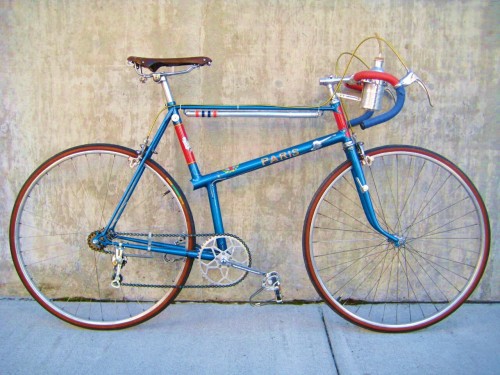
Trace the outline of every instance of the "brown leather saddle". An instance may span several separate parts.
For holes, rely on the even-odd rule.
[[[209,65],[213,62],[210,58],[201,56],[196,57],[174,58],[150,58],[130,56],[127,59],[128,62],[136,64],[141,67],[146,68],[155,73],[159,68],[164,67],[189,66],[200,66]]]

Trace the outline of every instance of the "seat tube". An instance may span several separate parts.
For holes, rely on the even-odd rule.
[[[201,175],[192,149],[189,143],[188,137],[181,119],[177,108],[173,108],[172,122],[181,147],[187,164],[193,179],[198,179]],[[167,76],[160,76],[156,81],[160,83],[163,89],[168,107],[175,107],[176,103],[175,102],[167,80]]]
[[[214,230],[216,234],[221,234],[225,233],[222,219],[222,215],[219,201],[217,189],[215,183],[212,183],[207,186],[208,197],[214,226]]]
[[[210,205],[214,228],[214,232],[217,234],[224,234],[225,232],[222,219],[222,215],[219,202],[217,190],[215,183],[210,183],[207,187],[208,196]],[[217,244],[218,248],[223,250],[227,249],[227,244],[224,238],[217,239]]]
[[[189,169],[193,180],[199,179],[201,175],[192,149],[189,143],[188,137],[178,111],[174,108],[172,119],[175,131]],[[217,189],[215,183],[212,183],[206,186],[208,195],[215,233],[220,234],[224,233],[224,229]],[[162,87],[165,95],[166,101],[168,106],[176,106],[166,76],[161,76],[158,80]],[[225,249],[225,243],[220,243],[219,246],[224,246]]]

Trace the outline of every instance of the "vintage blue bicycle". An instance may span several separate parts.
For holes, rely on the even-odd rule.
[[[331,308],[349,321],[372,330],[391,332],[413,331],[438,322],[456,310],[472,293],[484,272],[490,248],[490,231],[488,215],[480,195],[470,180],[456,165],[438,154],[419,147],[400,145],[385,146],[367,150],[355,137],[353,127],[367,129],[390,120],[400,112],[405,102],[405,88],[415,82],[426,88],[411,69],[401,80],[385,72],[383,60],[379,55],[372,68],[352,75],[329,76],[319,79],[329,94],[326,103],[311,107],[179,105],[175,102],[169,83],[170,76],[189,72],[212,63],[209,57],[175,58],[128,57],[128,61],[145,82],[150,79],[160,85],[166,97],[165,115],[153,137],[148,136],[138,151],[112,144],[89,144],[71,148],[48,159],[28,179],[19,193],[12,212],[9,235],[12,255],[17,272],[28,291],[48,311],[69,323],[92,329],[118,329],[135,325],[153,317],[171,303],[184,287],[230,287],[240,283],[249,273],[262,277],[262,286],[249,300],[259,304],[261,292],[268,292],[277,303],[282,302],[281,277],[276,271],[253,268],[250,250],[242,239],[225,231],[217,190],[220,182],[337,144],[342,145],[346,158],[320,185],[309,206],[303,226],[303,254],[307,271],[319,295]],[[180,116],[212,118],[232,116],[302,118],[322,116],[326,112],[332,113],[336,124],[336,132],[207,174],[201,172]],[[214,233],[196,233],[193,217],[185,196],[174,179],[154,158],[159,143],[170,123],[174,129],[191,175],[193,189],[206,189],[214,226]],[[358,100],[366,111],[359,117],[349,121],[345,115],[343,100]],[[198,285],[185,284],[195,261],[206,283]],[[345,86],[362,92],[361,98],[345,92]],[[382,106],[382,98],[387,95],[393,99],[389,108]],[[357,58],[356,49],[350,59]]]

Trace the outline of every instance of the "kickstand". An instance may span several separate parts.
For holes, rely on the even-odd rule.
[[[277,303],[279,304],[283,303],[283,297],[281,291],[281,286],[280,277],[278,273],[273,271],[266,274],[262,282],[262,286],[255,292],[250,296],[249,301],[252,306],[262,306],[273,303]],[[275,295],[275,298],[270,300],[254,302],[254,298],[258,295],[264,291],[273,291]]]

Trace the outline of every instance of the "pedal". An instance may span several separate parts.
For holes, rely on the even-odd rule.
[[[266,274],[263,280],[260,288],[254,293],[250,297],[249,301],[252,306],[261,306],[269,304],[274,302],[279,304],[283,303],[283,296],[281,290],[281,282],[280,277],[278,273],[273,271]],[[274,299],[264,301],[254,302],[254,298],[260,294],[265,291],[270,291],[274,292]]]
[[[276,303],[282,303],[283,301],[281,290],[281,286],[280,277],[278,273],[274,271],[266,275],[266,281],[268,285],[267,290],[269,290],[274,291],[275,295],[275,299]]]

